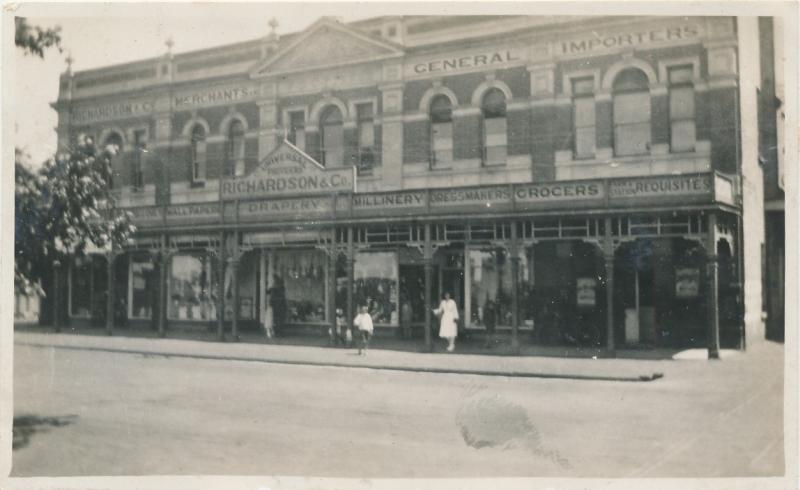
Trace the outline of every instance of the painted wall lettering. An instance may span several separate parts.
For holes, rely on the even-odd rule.
[[[75,109],[72,114],[72,121],[79,123],[84,123],[103,120],[115,119],[138,116],[149,113],[153,110],[153,104],[148,101],[129,102],[93,107]]]
[[[450,72],[520,61],[524,58],[523,52],[514,49],[504,49],[495,51],[475,54],[464,54],[456,55],[451,57],[420,61],[407,66],[406,71],[408,75],[420,75],[430,73]]]
[[[256,87],[228,87],[182,94],[175,97],[174,104],[176,108],[210,105],[218,103],[224,103],[242,100],[255,97],[258,95]]]
[[[663,42],[673,42],[696,38],[700,36],[699,26],[693,25],[685,25],[642,31],[599,35],[563,41],[559,45],[561,54],[567,55],[588,53],[603,50]]]

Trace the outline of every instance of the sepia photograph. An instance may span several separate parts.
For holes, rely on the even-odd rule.
[[[797,488],[797,3],[691,3],[540,3],[31,3],[3,4],[2,129],[3,296],[0,363],[1,485],[5,488],[343,488]]]

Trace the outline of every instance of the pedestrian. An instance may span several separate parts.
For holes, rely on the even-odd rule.
[[[453,299],[451,299],[449,293],[445,292],[444,297],[438,308],[432,311],[440,318],[440,326],[439,337],[447,339],[448,343],[447,352],[453,352],[455,347],[455,341],[457,334],[457,322],[459,318],[458,307]]]
[[[346,334],[347,328],[346,321],[344,315],[343,309],[337,307],[336,311],[335,328],[336,328],[335,335],[335,341],[336,345],[346,345]]]
[[[282,278],[275,274],[273,286],[266,292],[269,296],[269,301],[272,312],[272,335],[277,336],[285,326],[287,308],[287,304],[284,284]]]
[[[360,334],[361,340],[358,351],[358,355],[365,355],[374,329],[372,318],[368,311],[368,305],[361,306],[360,312],[354,319],[353,324],[357,327]]]
[[[487,348],[491,347],[494,340],[495,329],[497,320],[496,304],[491,299],[487,299],[483,309],[483,322],[486,329],[486,338],[485,347]]]
[[[411,305],[409,301],[404,301],[401,308],[401,313],[400,317],[402,326],[403,338],[407,339],[411,339],[411,325],[413,321],[413,310]]]

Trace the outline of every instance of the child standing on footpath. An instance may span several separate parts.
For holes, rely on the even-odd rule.
[[[358,355],[366,355],[367,348],[374,329],[372,318],[368,312],[368,308],[366,305],[361,307],[360,313],[354,319],[353,323],[358,329],[361,336],[361,343],[359,346]]]

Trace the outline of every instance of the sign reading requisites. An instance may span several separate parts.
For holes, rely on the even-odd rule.
[[[260,197],[273,197],[293,195],[326,194],[342,192],[352,192],[355,187],[355,167],[328,169],[287,141],[283,141],[279,146],[264,158],[250,175],[223,181],[221,188],[222,199],[242,199]]]

